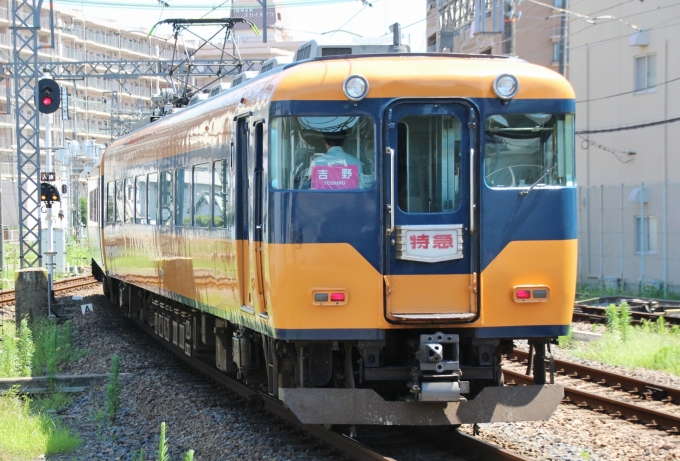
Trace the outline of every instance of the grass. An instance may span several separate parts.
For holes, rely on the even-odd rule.
[[[669,328],[662,317],[656,322],[646,322],[639,326],[633,326],[630,322],[630,311],[624,302],[621,306],[610,305],[606,310],[608,319],[607,330],[599,340],[587,343],[578,343],[566,337],[561,337],[559,343],[561,347],[571,350],[571,354],[577,357],[598,361],[603,363],[631,368],[643,368],[664,371],[680,376],[680,327],[676,326]]]
[[[0,281],[0,290],[13,290],[15,287],[14,276],[14,272],[22,267],[20,265],[19,251],[20,251],[18,242],[5,242],[5,259],[3,271],[3,277]],[[90,257],[88,245],[73,240],[66,248],[66,262],[69,267],[77,266],[82,267],[87,271],[90,267]],[[54,272],[54,280],[59,280],[66,277],[69,274]]]
[[[583,283],[579,283],[576,290],[579,295],[579,300],[601,297],[617,296],[632,297],[640,297],[657,299],[676,300],[680,300],[680,293],[669,291],[665,294],[663,287],[657,288],[649,286],[641,286],[634,290],[624,290],[617,288],[607,288],[600,286]]]
[[[17,333],[14,322],[5,322],[3,339],[0,343],[0,377],[36,376],[47,375],[53,375],[60,371],[61,367],[84,356],[84,352],[80,350],[74,350],[72,344],[70,320],[60,324],[48,319],[38,319],[29,328],[25,320],[23,320]]]
[[[16,331],[14,322],[8,322],[5,326],[5,334],[2,343],[0,343],[0,377],[22,377],[31,375],[34,351],[35,347],[33,342],[31,329],[27,325],[27,320],[22,320],[18,334]]]
[[[81,439],[77,436],[71,435],[67,429],[40,410],[40,404],[33,406],[30,400],[19,397],[15,391],[0,396],[0,453],[0,461],[6,461],[14,459],[34,459],[42,454],[49,455],[72,452],[81,444]]]

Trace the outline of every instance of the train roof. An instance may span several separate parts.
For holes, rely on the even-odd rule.
[[[350,55],[321,57],[292,63],[257,76],[206,101],[163,118],[116,140],[112,146],[132,145],[145,137],[163,131],[172,137],[177,123],[189,122],[187,127],[213,120],[214,111],[227,106],[237,107],[244,101],[259,101],[258,104],[279,101],[347,100],[342,88],[344,80],[351,74],[362,74],[369,82],[369,91],[366,99],[425,98],[497,98],[492,88],[493,82],[499,75],[507,73],[515,75],[519,81],[519,93],[512,99],[574,99],[574,92],[568,81],[561,75],[547,68],[518,59],[491,55],[421,54],[411,53],[403,54],[391,53],[376,55]]]
[[[576,96],[569,82],[561,75],[547,68],[516,58],[503,56],[435,53],[389,53],[391,54],[329,56],[294,62],[285,66],[277,79],[276,87],[271,100],[347,100],[341,88],[345,78],[352,74],[360,74],[367,78],[370,88],[367,98],[424,97],[438,97],[497,98],[491,87],[495,78],[502,73],[514,74],[520,80],[520,89],[514,99],[572,99]]]

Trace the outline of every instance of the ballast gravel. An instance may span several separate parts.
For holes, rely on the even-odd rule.
[[[106,385],[102,384],[72,395],[73,403],[54,415],[83,439],[83,443],[74,453],[49,456],[52,461],[91,460],[132,460],[133,452],[144,449],[146,460],[156,460],[161,421],[166,423],[171,459],[180,461],[187,450],[194,449],[196,460],[323,460],[342,459],[340,454],[241,399],[223,393],[219,389],[179,364],[151,338],[140,334],[132,323],[104,302],[100,287],[79,290],[83,301],[72,301],[70,294],[58,300],[70,305],[73,312],[72,327],[74,347],[87,351],[86,355],[61,372],[74,374],[109,373],[113,354],[121,356],[121,372],[131,374],[122,378],[121,406],[115,421],[102,417],[106,399]],[[670,460],[680,459],[680,437],[569,405],[560,405],[550,421],[535,422],[479,424],[479,437],[533,459],[562,461],[593,460],[612,461],[637,459]],[[79,305],[92,302],[94,311],[81,316]],[[405,452],[398,460],[425,459]],[[676,385],[677,376],[657,381]],[[460,430],[472,434],[472,425],[463,425]],[[647,370],[637,370],[638,376],[646,378]],[[2,308],[7,319],[12,309]]]
[[[85,299],[75,302],[66,296],[58,300],[79,308],[72,320],[73,347],[86,351],[87,355],[62,370],[66,374],[109,373],[114,353],[121,357],[121,373],[131,373],[121,378],[120,409],[114,421],[102,416],[106,406],[106,384],[95,386],[73,395],[73,404],[54,415],[82,438],[83,444],[73,453],[47,457],[54,461],[89,460],[131,460],[135,451],[145,450],[145,460],[156,460],[161,423],[165,421],[170,460],[183,460],[186,450],[195,450],[195,460],[312,460],[341,459],[337,453],[303,433],[234,395],[223,392],[220,388],[180,364],[152,338],[140,332],[132,322],[122,317],[114,308],[107,306],[99,288],[78,291]],[[81,315],[79,305],[93,302],[94,312]]]

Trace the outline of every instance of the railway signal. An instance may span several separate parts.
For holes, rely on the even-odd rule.
[[[56,112],[60,105],[60,88],[56,81],[50,78],[44,78],[39,80],[38,93],[38,105],[40,113],[49,114]]]
[[[41,185],[41,201],[46,202],[49,208],[53,202],[60,202],[60,196],[59,192],[56,187],[49,183],[42,182]]]

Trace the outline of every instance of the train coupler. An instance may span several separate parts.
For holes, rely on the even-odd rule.
[[[420,365],[412,370],[413,379],[407,384],[413,396],[412,401],[431,402],[457,402],[466,399],[460,395],[470,393],[469,381],[460,381],[461,372],[459,362],[459,336],[455,334],[438,333],[420,335],[419,346],[415,356]]]

